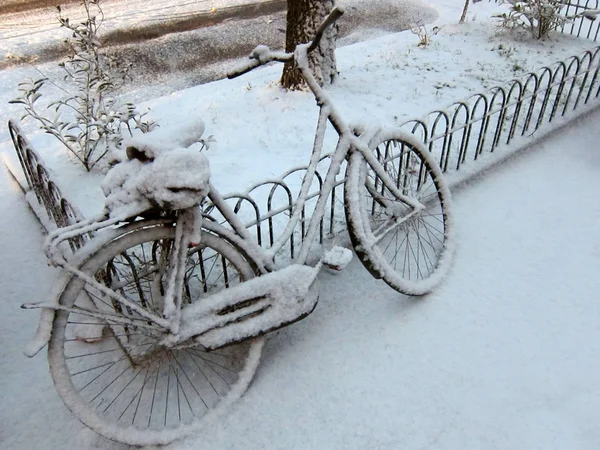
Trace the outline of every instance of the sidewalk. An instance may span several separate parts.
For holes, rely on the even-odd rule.
[[[462,239],[452,272],[441,289],[424,300],[408,300],[370,277],[356,258],[340,275],[321,273],[322,298],[316,311],[307,319],[271,335],[259,371],[248,392],[215,427],[164,449],[181,450],[285,448],[289,450],[315,448],[355,450],[369,448],[385,450],[426,448],[450,450],[519,448],[597,450],[600,434],[597,422],[600,394],[598,390],[600,339],[597,267],[600,261],[598,158],[593,149],[599,138],[597,113],[557,138],[473,184],[455,197],[456,216]],[[21,353],[36,327],[38,315],[18,308],[21,302],[44,298],[56,274],[43,256],[38,228],[18,193],[0,176],[0,243],[7,258],[0,268],[4,297],[0,305],[1,422],[0,448],[17,450],[73,448],[128,450],[126,446],[102,439],[85,429],[63,405],[51,383],[45,353],[29,360]],[[557,167],[565,167],[557,184]]]

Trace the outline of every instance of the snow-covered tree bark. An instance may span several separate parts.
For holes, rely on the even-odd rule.
[[[463,10],[459,23],[461,24],[465,22],[468,10],[469,5],[471,2],[471,0],[465,0],[465,2]],[[477,3],[483,0],[472,0],[472,3]]]
[[[306,43],[312,40],[319,26],[335,5],[335,0],[287,0],[287,8],[286,51],[291,52],[299,44]],[[310,67],[321,85],[331,84],[337,75],[337,70],[335,56],[335,45],[338,32],[338,26],[334,24],[325,32],[318,48],[313,51],[309,57]],[[300,89],[304,84],[299,72],[292,63],[285,63],[281,80],[282,87],[294,90]]]
[[[469,4],[470,0],[465,0],[465,2],[463,10],[459,23],[461,23],[461,24],[465,22]]]

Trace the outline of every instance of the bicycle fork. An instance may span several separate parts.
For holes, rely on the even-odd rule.
[[[186,263],[188,255],[188,247],[200,245],[202,221],[202,213],[201,209],[196,207],[179,211],[177,216],[175,238],[172,250],[170,254],[169,269],[167,287],[163,300],[163,318],[169,322],[169,331],[173,334],[178,334],[181,318],[182,297]]]

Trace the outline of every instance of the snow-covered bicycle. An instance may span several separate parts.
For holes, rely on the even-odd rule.
[[[307,55],[317,46],[325,29],[343,13],[336,8],[320,27],[312,43],[298,46],[293,53],[275,52],[263,46],[256,47],[247,65],[229,76],[238,76],[266,63],[294,60],[316,99],[320,112],[311,157],[294,207],[284,232],[269,249],[260,247],[211,182],[206,156],[189,145],[200,140],[204,129],[201,123],[174,131],[159,129],[127,143],[127,158],[110,170],[103,185],[107,199],[103,215],[51,233],[46,248],[50,261],[64,269],[48,303],[23,305],[28,308],[43,308],[37,334],[26,353],[33,355],[47,344],[50,370],[57,390],[66,405],[86,426],[111,439],[134,445],[163,444],[204,427],[209,428],[222,410],[244,392],[257,369],[265,334],[299,320],[313,311],[318,300],[317,275],[323,266],[341,270],[351,259],[352,251],[336,246],[323,254],[314,268],[306,261],[338,173],[346,163],[344,198],[346,221],[353,248],[369,272],[403,294],[424,295],[436,287],[448,271],[453,248],[450,194],[439,167],[426,148],[414,137],[392,128],[349,127],[309,69]],[[322,153],[325,130],[329,123],[340,136],[310,219],[301,216]],[[301,220],[307,220],[306,234],[295,261],[284,268],[277,267],[273,256],[284,246]],[[63,258],[60,249],[70,238],[95,234],[72,258]],[[211,208],[225,219],[223,223],[213,220],[207,210]]]

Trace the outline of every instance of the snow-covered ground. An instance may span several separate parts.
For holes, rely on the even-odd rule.
[[[498,29],[490,15],[499,10],[495,3],[482,2],[472,5],[468,23],[461,25],[457,24],[461,9],[459,1],[432,0],[431,5],[437,9],[441,18],[435,23],[424,25],[432,43],[424,49],[418,46],[419,38],[410,31],[386,35],[339,48],[337,54],[340,78],[329,91],[347,121],[370,121],[390,125],[399,125],[476,93],[484,91],[552,63],[583,52],[594,46],[592,42],[556,33],[547,41],[539,42]],[[223,192],[239,191],[266,178],[276,177],[290,168],[306,163],[312,143],[318,110],[311,95],[304,92],[283,92],[277,84],[281,74],[281,65],[275,65],[252,72],[235,80],[223,80],[178,91],[145,102],[139,107],[150,110],[150,117],[163,126],[175,125],[191,116],[200,116],[206,121],[206,135],[214,135],[217,142],[208,153],[215,184]],[[104,198],[99,188],[100,174],[95,177],[84,173],[76,162],[66,162],[66,152],[53,138],[38,131],[33,121],[26,121],[23,127],[36,148],[41,150],[48,165],[61,175],[57,182],[85,215],[95,214]],[[32,68],[19,67],[0,72],[0,102],[6,102],[15,97],[17,84],[26,76],[34,78],[41,76]],[[0,113],[0,153],[13,154],[6,126],[8,118],[21,116],[20,105],[7,105]],[[158,87],[151,85],[133,86],[127,97],[152,97],[152,93],[164,92],[164,84]],[[223,63],[222,73],[240,64],[240,60]],[[324,147],[333,150],[336,136],[331,133]],[[438,27],[438,33],[433,35],[433,27]],[[179,81],[175,75],[172,80],[176,85]],[[53,97],[49,88],[47,98]]]
[[[600,308],[594,300],[600,287],[600,201],[598,140],[600,113],[596,112],[562,133],[454,192],[459,246],[450,277],[437,292],[419,301],[402,296],[372,279],[356,260],[341,275],[322,274],[323,290],[319,307],[309,318],[270,337],[259,372],[248,392],[213,431],[170,446],[174,449],[250,448],[387,449],[597,449],[600,437],[596,421],[600,398],[596,383],[600,375]],[[493,3],[472,4],[468,24],[457,26],[462,0],[429,0],[440,11],[440,31],[423,50],[409,31],[338,49],[340,80],[330,91],[345,117],[399,124],[464,97],[593,46],[592,42],[559,35],[543,43],[519,41],[492,26]],[[56,275],[42,257],[40,229],[15,185],[3,171],[0,181],[0,237],[3,258],[0,269],[3,296],[0,305],[0,447],[10,449],[49,448],[123,448],[89,432],[70,415],[53,389],[44,357],[26,359],[21,352],[34,330],[38,314],[18,309],[21,303],[42,299]],[[181,91],[145,103],[156,121],[168,126],[195,114],[201,116],[219,144],[207,153],[216,185],[223,191],[238,190],[306,161],[317,111],[308,93],[285,93],[276,86],[281,67],[269,67],[233,81],[225,80]],[[53,168],[63,189],[87,215],[98,210],[102,203],[96,177],[83,174],[51,140],[28,125],[28,135]],[[1,70],[0,101],[10,99],[23,70]],[[6,118],[20,116],[12,106],[1,111],[0,153],[12,154],[5,126]]]
[[[381,282],[373,280],[356,260],[341,275],[322,275],[324,289],[318,309],[306,320],[270,338],[255,381],[219,427],[206,434],[172,445],[171,449],[376,449],[597,450],[600,436],[597,425],[600,396],[597,381],[600,376],[600,307],[596,300],[600,285],[600,184],[600,155],[597,150],[600,114],[596,113],[567,131],[558,139],[542,144],[454,194],[458,230],[458,251],[449,279],[433,294],[417,300],[398,295]]]
[[[596,384],[600,376],[600,305],[596,300],[600,285],[600,184],[600,155],[597,151],[600,113],[595,113],[563,132],[559,138],[543,143],[454,193],[458,233],[458,252],[449,278],[436,293],[421,299],[406,298],[371,278],[356,259],[340,275],[322,274],[322,298],[315,312],[305,320],[270,337],[262,362],[251,388],[214,430],[171,445],[173,450],[226,449],[482,449],[597,450],[600,434],[597,424],[600,394]],[[0,445],[3,449],[60,448],[124,448],[93,435],[69,414],[54,391],[43,355],[30,360],[21,353],[35,326],[37,314],[18,309],[25,300],[42,298],[53,277],[41,251],[40,230],[17,189],[3,177],[0,185],[3,261],[0,268],[3,289],[0,330],[2,373],[0,380]]]

